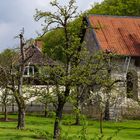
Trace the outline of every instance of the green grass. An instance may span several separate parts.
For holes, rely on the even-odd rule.
[[[41,140],[46,139],[50,140],[52,136],[53,132],[53,127],[54,119],[50,118],[46,118],[34,116],[26,116],[26,129],[24,130],[17,130],[16,128],[17,122],[0,122],[0,140],[36,140],[34,139]],[[102,140],[140,140],[140,120],[126,120],[122,122],[104,122],[103,125],[103,132],[104,136],[103,136]],[[74,122],[73,116],[66,116],[63,121],[62,130],[62,140],[99,140],[99,125],[98,121],[91,121],[93,120],[84,121],[85,125],[77,126],[72,125]],[[8,117],[12,118],[16,118],[16,115],[11,115]],[[86,134],[86,139],[81,139],[84,138],[84,134]],[[1,114],[0,117],[2,117]]]

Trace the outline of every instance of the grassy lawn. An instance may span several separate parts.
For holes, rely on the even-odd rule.
[[[42,140],[51,140],[52,138],[51,139],[53,132],[53,125],[54,119],[50,118],[37,117],[33,116],[26,116],[26,129],[24,130],[17,130],[16,128],[17,122],[0,122],[0,140],[35,140],[33,139]],[[131,120],[127,121],[128,120],[121,122],[104,122],[103,125],[104,129],[103,130],[104,135],[102,139],[103,140],[140,140],[140,120]],[[72,116],[68,116],[64,118],[64,119],[62,127],[62,140],[99,140],[99,122],[90,120],[82,122],[86,125],[77,126],[71,125],[74,121]],[[16,118],[16,115],[11,115],[8,117],[12,118]],[[84,134],[86,134],[86,139],[84,139]],[[0,114],[0,118],[2,117]]]

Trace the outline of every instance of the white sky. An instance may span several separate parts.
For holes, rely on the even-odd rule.
[[[17,46],[19,42],[18,43],[18,39],[14,39],[15,36],[19,34],[21,29],[24,27],[25,31],[25,35],[24,35],[26,39],[34,38],[37,36],[36,31],[41,31],[41,23],[39,22],[35,22],[33,16],[35,14],[35,10],[36,8],[40,10],[52,10],[49,4],[51,0],[0,0],[0,51],[4,50],[6,48],[12,48]],[[78,11],[83,11],[89,9],[91,4],[92,4],[95,2],[100,2],[103,0],[77,0],[77,6],[79,7]],[[59,0],[57,1],[61,3],[67,2],[70,0]]]

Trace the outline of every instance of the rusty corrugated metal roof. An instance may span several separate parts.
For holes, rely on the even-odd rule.
[[[88,19],[90,24],[92,27],[95,34],[100,47],[103,51],[110,51],[114,53],[119,55],[132,56],[140,56],[140,18],[136,17],[126,17],[112,16],[90,15]]]

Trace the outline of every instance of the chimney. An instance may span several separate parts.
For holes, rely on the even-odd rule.
[[[43,41],[39,40],[35,40],[34,44],[42,53],[43,43],[44,45]]]

